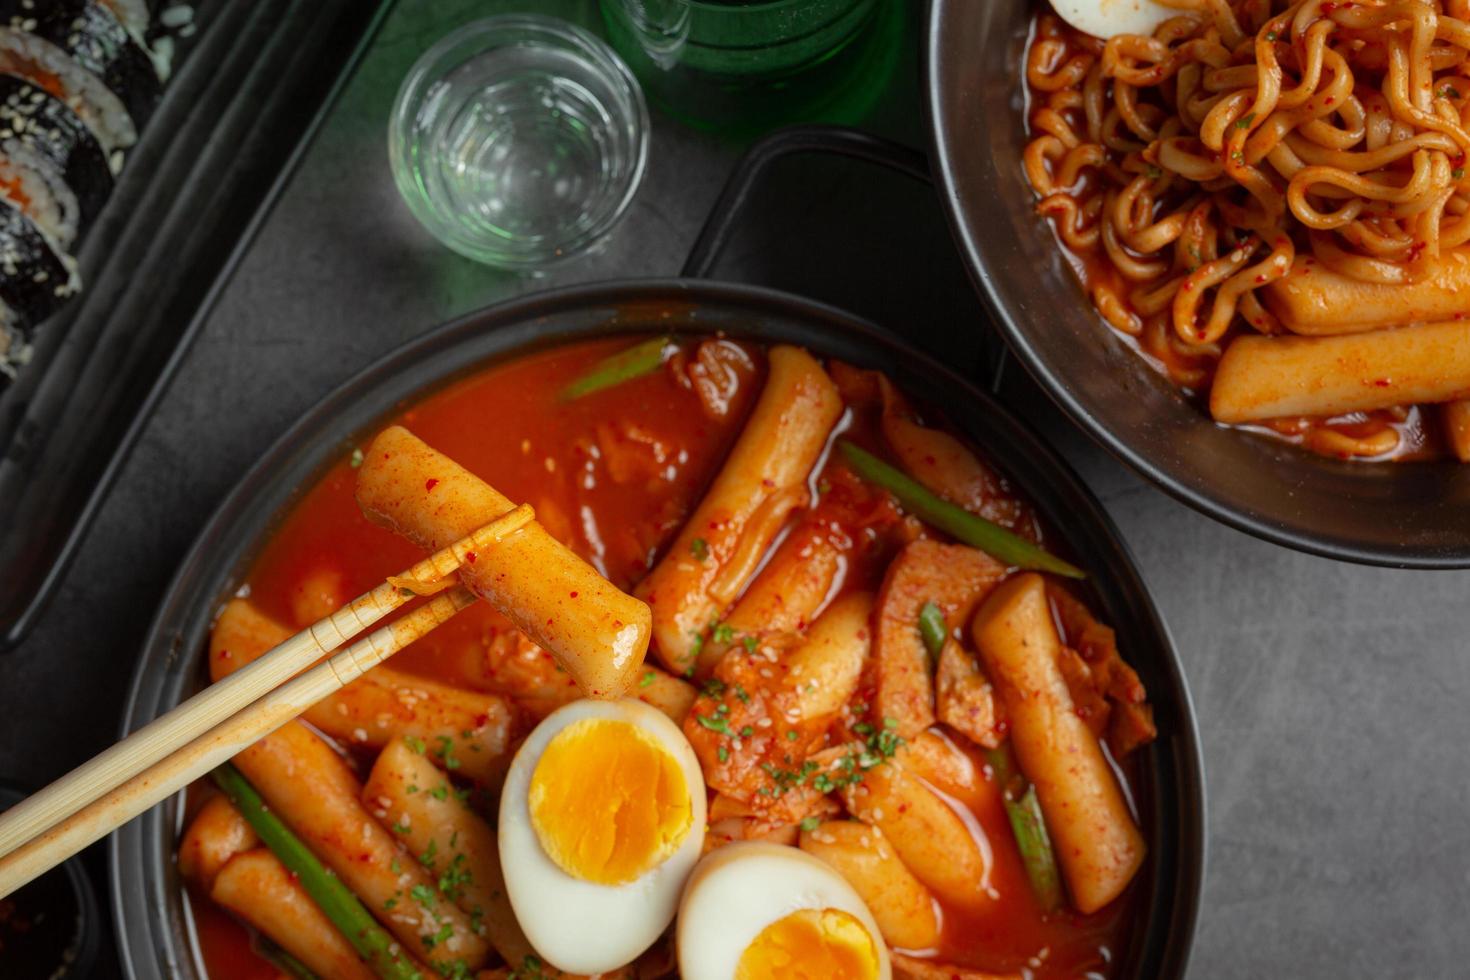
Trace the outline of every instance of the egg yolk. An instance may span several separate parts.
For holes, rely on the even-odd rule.
[[[878,954],[872,937],[859,919],[845,911],[827,908],[798,910],[768,925],[745,949],[735,970],[735,980],[873,980],[878,976]]]
[[[678,761],[650,734],[626,721],[592,718],[570,724],[550,740],[535,768],[527,794],[531,823],[545,854],[564,871],[577,879],[607,885],[626,884],[662,863],[677,850],[692,828],[693,816],[690,792]]]

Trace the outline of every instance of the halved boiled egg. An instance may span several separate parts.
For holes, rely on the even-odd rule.
[[[735,842],[708,854],[690,877],[680,905],[677,934],[679,968],[683,980],[889,980],[891,971],[888,953],[875,920],[853,888],[824,862],[795,848],[763,842]]]
[[[673,919],[684,882],[700,857],[706,822],[706,794],[699,762],[680,728],[663,713],[643,702],[579,700],[556,710],[535,728],[514,756],[502,791],[498,846],[509,898],[523,932],[542,958],[565,973],[605,973],[629,963],[652,944]]]

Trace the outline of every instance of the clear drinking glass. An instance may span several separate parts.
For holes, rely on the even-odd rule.
[[[412,212],[440,241],[470,258],[503,268],[535,269],[586,251],[604,238],[628,207],[645,170],[649,122],[644,100],[632,73],[608,45],[583,29],[556,19],[534,15],[505,15],[474,22],[441,39],[416,62],[397,94],[389,134],[390,161],[397,185]]]

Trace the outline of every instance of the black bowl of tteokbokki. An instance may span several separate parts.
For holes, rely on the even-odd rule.
[[[578,287],[515,300],[448,324],[407,345],[328,396],[239,481],[183,563],[159,610],[136,677],[126,725],[135,727],[435,551],[457,543],[458,583],[396,579],[409,609],[443,586],[467,598],[464,610],[113,838],[113,905],[132,978],[377,977],[1144,977],[1182,977],[1192,940],[1204,868],[1203,775],[1189,696],[1169,636],[1113,523],[1065,464],[1005,410],[946,369],[848,314],[793,296],[745,286],[670,280]],[[467,551],[461,538],[525,504],[535,519]]]

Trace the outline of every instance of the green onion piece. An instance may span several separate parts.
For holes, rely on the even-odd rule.
[[[1006,529],[939,498],[906,474],[848,441],[839,439],[838,446],[850,464],[860,477],[891,492],[905,508],[921,519],[964,543],[980,549],[1007,564],[1021,568],[1051,572],[1065,577],[1079,579],[1087,577],[1084,572]]]
[[[932,659],[937,663],[948,635],[948,628],[941,610],[931,601],[924,604],[920,611],[918,619],[918,627],[924,643]]]
[[[985,755],[987,763],[990,767],[995,777],[996,784],[1009,799],[1010,784],[1015,774],[1015,768],[1008,748],[1004,744],[1000,747],[986,750]]]
[[[296,980],[319,980],[308,967],[280,946],[265,936],[258,936],[256,949],[257,953],[282,972]]]
[[[661,336],[636,345],[606,358],[599,362],[587,373],[565,386],[560,393],[561,401],[570,401],[651,373],[663,363],[666,349],[671,343],[670,336]]]
[[[1031,785],[1019,801],[1005,800],[1005,808],[1032,888],[1043,909],[1049,912],[1061,908],[1062,894],[1057,864],[1034,785]]]
[[[215,782],[242,814],[255,832],[289,871],[295,875],[310,897],[377,975],[384,980],[424,980],[419,972],[405,956],[390,951],[397,944],[393,937],[378,924],[354,894],[333,874],[328,871],[292,831],[266,807],[258,793],[232,765],[224,764],[211,773]]]

